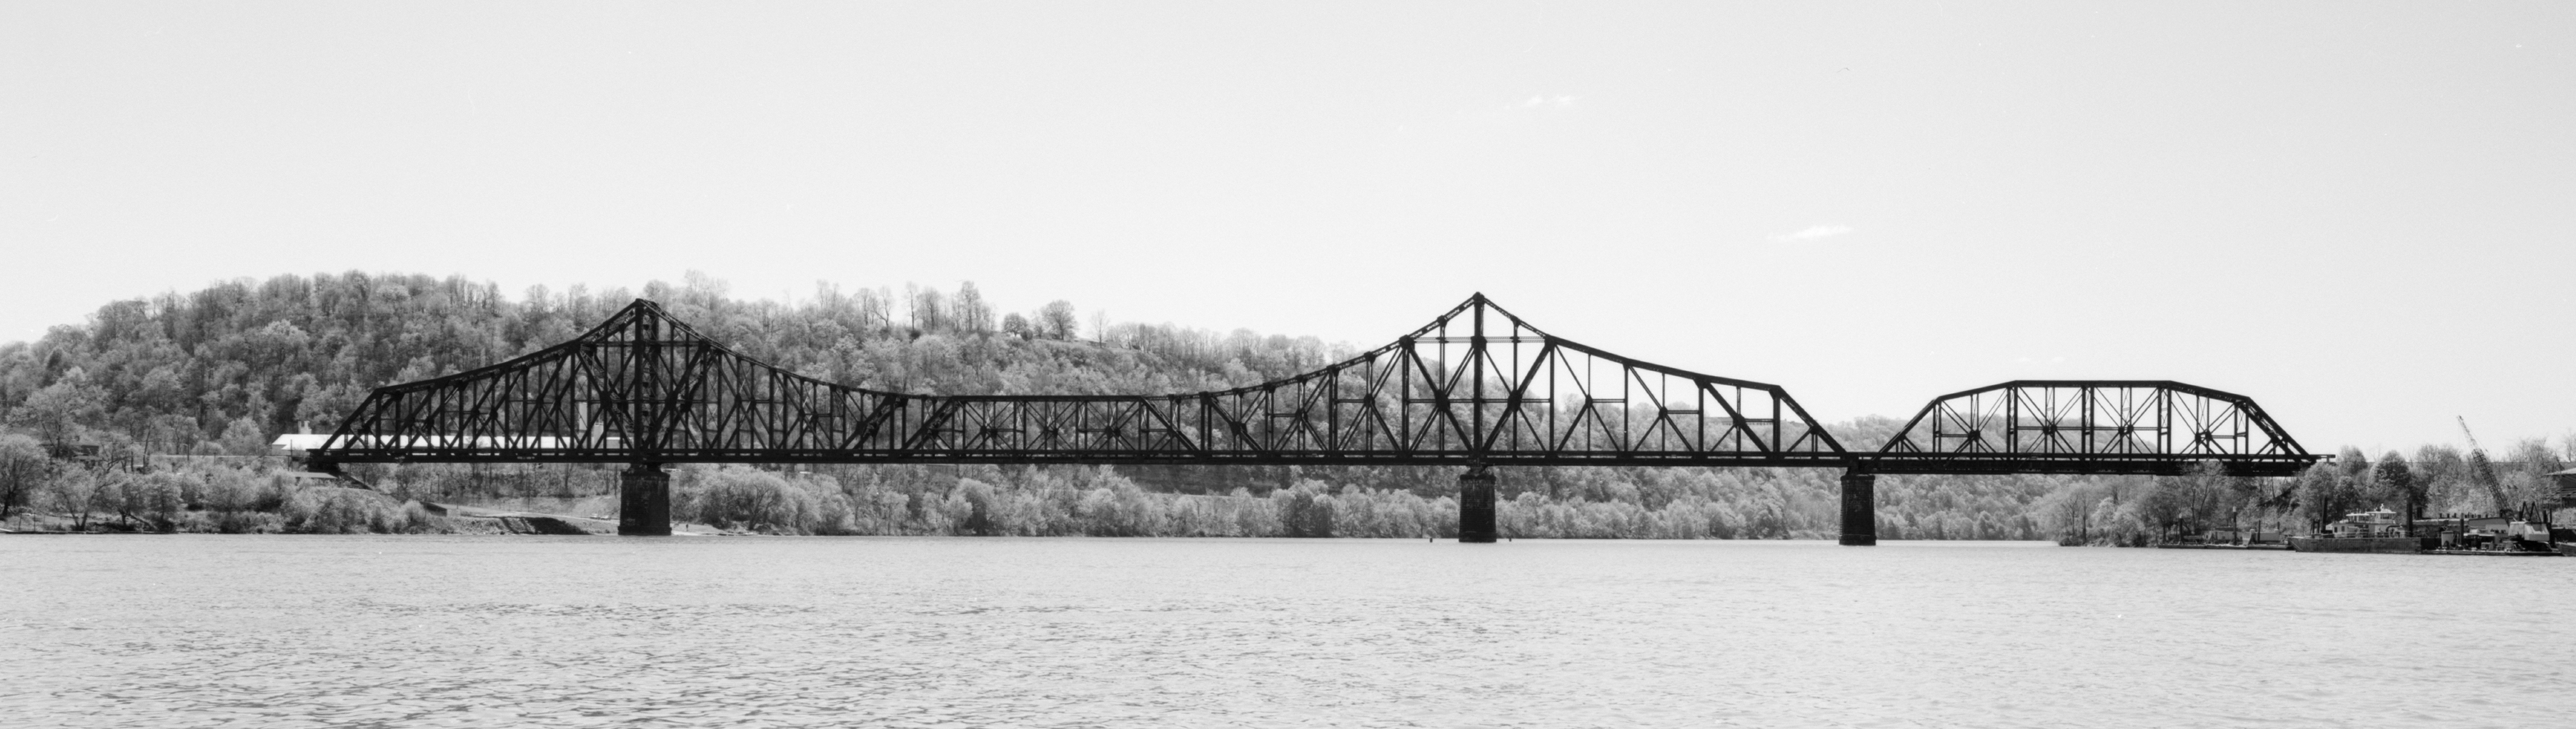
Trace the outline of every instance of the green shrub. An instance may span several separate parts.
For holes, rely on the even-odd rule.
[[[839,500],[837,485],[804,477],[792,480],[777,473],[736,464],[714,469],[687,469],[674,477],[674,517],[697,521],[721,528],[784,534],[848,533],[847,519],[851,510],[845,501],[827,508],[826,500]]]
[[[289,488],[279,513],[284,523],[284,531],[319,534],[386,533],[416,531],[432,524],[427,513],[415,504],[396,504],[390,497],[377,493],[337,487]]]

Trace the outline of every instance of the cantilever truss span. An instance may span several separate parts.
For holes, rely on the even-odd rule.
[[[1162,395],[922,395],[878,391],[806,378],[731,351],[641,299],[575,340],[479,370],[377,389],[310,458],[316,462],[691,462],[1555,465],[1845,465],[1853,458],[1780,387],[1680,370],[1626,358],[1542,332],[1478,295],[1395,342],[1309,373],[1230,390]]]
[[[1929,404],[1867,461],[1880,473],[2122,473],[2179,474],[2197,462],[2216,461],[2234,475],[2293,475],[2321,458],[2305,451],[2249,397],[2172,381],[2023,381],[2008,382],[1941,396]]]

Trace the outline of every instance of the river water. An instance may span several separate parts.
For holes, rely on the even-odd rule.
[[[2566,725],[2576,705],[2568,662],[2576,645],[2576,560],[2074,548],[2014,543],[1892,543],[1869,549],[1810,542],[1518,542],[1490,545],[1381,540],[838,538],[327,537],[176,535],[0,537],[0,724],[16,726],[1166,726],[2330,727]]]

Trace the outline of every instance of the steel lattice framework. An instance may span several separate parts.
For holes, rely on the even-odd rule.
[[[2013,381],[1941,396],[1929,404],[1871,458],[1871,468],[1882,473],[2129,473],[2178,474],[2194,462],[2217,461],[2237,475],[2291,475],[2320,459],[2306,452],[2249,397],[2171,381],[2104,381]]]
[[[1393,343],[1294,377],[1229,390],[1161,395],[920,395],[843,386],[797,375],[732,351],[641,299],[572,341],[474,371],[377,389],[309,459],[318,466],[344,462],[504,462],[993,463],[1840,466],[1867,473],[2178,473],[2199,461],[2218,461],[2240,475],[2287,475],[2316,461],[2248,397],[2171,381],[2014,381],[1941,396],[1875,452],[1849,452],[1779,386],[1701,374],[1626,358],[1540,331],[1478,294]]]
[[[1630,359],[1539,331],[1479,294],[1395,342],[1306,374],[1231,390],[1166,395],[919,395],[843,386],[797,375],[729,350],[641,299],[576,340],[474,371],[377,389],[310,458],[313,462],[691,462],[1558,465],[1844,465],[1854,458],[1779,386],[1700,374]]]

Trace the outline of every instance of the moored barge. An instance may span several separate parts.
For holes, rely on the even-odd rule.
[[[2448,517],[2401,523],[2394,512],[2383,508],[2371,511],[2348,513],[2345,518],[2329,525],[2325,534],[2289,538],[2291,548],[2301,552],[2328,552],[2497,556],[2556,556],[2576,554],[2571,545],[2556,538],[2558,533],[2544,522],[2528,522],[2499,517],[2468,518]]]
[[[2418,554],[2438,549],[2438,537],[2409,537],[2403,536],[2369,537],[2306,536],[2290,538],[2291,549],[2300,552],[2341,552],[2364,553]]]
[[[2395,512],[2382,508],[2372,511],[2348,513],[2344,519],[2328,524],[2326,534],[2292,537],[2288,540],[2292,549],[2301,552],[2330,552],[2418,554],[2440,547],[2438,537],[2427,537],[2410,534],[2407,526],[2398,520]]]

